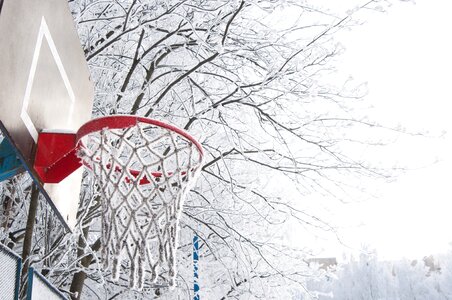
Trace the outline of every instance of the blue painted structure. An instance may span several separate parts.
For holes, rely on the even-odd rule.
[[[194,287],[194,295],[193,300],[200,300],[199,290],[200,290],[199,284],[198,282],[199,276],[198,271],[199,251],[199,237],[196,235],[194,235],[193,240],[193,256],[194,284],[193,289]]]
[[[24,171],[23,165],[18,157],[17,157],[15,149],[11,144],[7,138],[3,138],[0,142],[0,182],[16,175]]]

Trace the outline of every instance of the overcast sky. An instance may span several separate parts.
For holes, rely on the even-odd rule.
[[[397,156],[414,168],[395,182],[381,188],[379,198],[362,203],[343,207],[340,213],[343,217],[363,226],[341,229],[344,242],[356,249],[366,244],[378,251],[380,257],[387,259],[394,259],[402,257],[417,257],[446,251],[452,248],[449,244],[452,240],[452,194],[451,190],[452,182],[452,122],[450,106],[452,93],[450,87],[452,64],[451,19],[452,3],[446,0],[424,0],[413,3],[396,3],[386,13],[369,15],[366,25],[355,28],[341,39],[347,49],[340,63],[339,67],[344,74],[352,74],[355,79],[368,81],[369,91],[368,99],[374,107],[371,115],[376,119],[392,125],[401,125],[409,131],[426,131],[430,137],[416,138],[401,135],[396,143],[388,148],[385,152],[389,160]],[[324,253],[334,255],[338,249],[333,246]]]

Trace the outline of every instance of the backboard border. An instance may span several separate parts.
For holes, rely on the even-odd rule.
[[[71,116],[74,109],[75,95],[67,74],[62,62],[54,41],[51,34],[44,16],[42,16],[36,43],[31,64],[24,97],[23,98],[21,111],[20,113],[20,117],[28,130],[35,143],[37,143],[39,134],[33,122],[27,112],[27,110],[30,104],[30,97],[32,90],[38,62],[42,47],[43,42],[45,41],[49,47],[52,55],[64,84],[71,102],[69,115]]]

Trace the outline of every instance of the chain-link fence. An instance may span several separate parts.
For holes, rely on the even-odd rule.
[[[20,282],[21,264],[21,258],[4,245],[0,244],[0,300],[14,300],[18,299],[19,287]]]
[[[68,298],[64,295],[50,283],[40,274],[32,268],[30,268],[28,274],[28,283],[27,296],[27,300],[68,300]]]

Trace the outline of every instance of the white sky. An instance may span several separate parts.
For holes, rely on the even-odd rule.
[[[452,142],[451,93],[452,51],[452,19],[449,15],[452,11],[452,1],[442,0],[418,0],[415,6],[411,3],[396,3],[385,13],[371,15],[365,25],[355,28],[341,39],[347,50],[338,68],[359,80],[368,81],[370,91],[368,98],[375,108],[372,118],[394,125],[400,124],[411,131],[426,130],[433,136],[440,136],[442,131],[446,132],[442,138],[410,138],[401,136],[398,142],[386,150],[388,158],[400,157],[403,162],[409,163],[417,169],[402,176],[395,182],[381,188],[381,197],[359,204],[347,205],[337,214],[352,223],[366,225],[341,229],[341,235],[344,241],[355,250],[366,244],[376,249],[380,257],[386,259],[396,259],[404,256],[412,258],[448,251],[451,247],[452,237]],[[329,245],[323,255],[337,255],[342,251],[350,251]],[[432,164],[437,159],[438,163]]]

